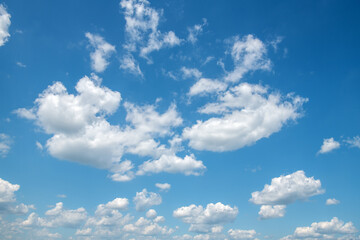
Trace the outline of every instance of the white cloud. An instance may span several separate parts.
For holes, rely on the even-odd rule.
[[[121,69],[129,71],[132,74],[137,75],[143,78],[144,76],[140,68],[138,63],[137,62],[131,54],[127,54],[121,59],[120,63],[120,67]]]
[[[255,230],[244,230],[234,229],[230,229],[228,232],[230,239],[237,239],[248,240],[255,239],[257,234]]]
[[[8,39],[10,36],[9,31],[9,27],[11,23],[10,19],[11,17],[11,16],[6,10],[5,6],[2,4],[0,4],[0,47],[4,45],[8,40]]]
[[[197,38],[203,31],[204,26],[208,25],[207,24],[207,19],[203,18],[201,24],[197,24],[192,27],[188,27],[188,31],[189,33],[187,39],[187,40],[193,44],[197,42]]]
[[[326,201],[326,205],[336,205],[340,203],[340,201],[334,198],[330,199],[327,199]]]
[[[149,209],[146,213],[146,217],[152,219],[156,218],[157,216],[157,212],[153,209]]]
[[[137,192],[136,195],[133,200],[135,204],[135,207],[137,211],[143,211],[150,207],[155,205],[159,205],[162,203],[162,199],[160,195],[156,193],[152,192],[148,192],[147,189],[143,189],[142,192]]]
[[[140,239],[139,236],[154,236],[156,237],[153,239],[158,239],[157,237],[167,236],[173,233],[175,231],[174,230],[165,226],[161,226],[159,225],[155,222],[151,220],[141,217],[133,224],[129,224],[124,226],[123,230],[126,232],[131,233],[136,235],[134,236],[138,236],[136,239]]]
[[[334,140],[334,138],[327,138],[329,139],[324,139],[323,143],[321,147],[321,148],[318,153],[322,153],[321,154],[330,152],[331,151],[340,147],[340,143]]]
[[[151,160],[147,161],[140,165],[138,170],[137,175],[142,175],[150,173],[158,173],[162,172],[173,173],[181,173],[187,175],[192,175],[199,176],[205,171],[206,167],[204,166],[202,161],[195,159],[194,155],[187,155],[183,158],[177,156],[173,154],[168,155],[164,153],[159,159],[155,160]]]
[[[358,230],[354,226],[352,222],[345,223],[337,218],[333,217],[330,222],[316,222],[312,223],[310,227],[297,227],[293,235],[287,236],[282,239],[305,239],[303,238],[310,239],[331,239],[335,238],[338,239],[337,236],[347,234],[355,233]]]
[[[36,147],[40,150],[43,150],[44,147],[43,146],[40,142],[36,141],[35,143]]]
[[[90,53],[91,62],[91,66],[94,71],[98,72],[102,72],[106,69],[109,64],[108,60],[111,55],[112,54],[116,51],[114,46],[105,41],[100,35],[92,34],[88,32],[85,35],[88,39],[94,51]]]
[[[197,206],[193,204],[189,206],[182,207],[177,209],[173,212],[173,216],[180,219],[184,222],[190,224],[189,231],[198,232],[210,232],[213,227],[221,226],[222,225],[234,221],[238,213],[238,208],[229,206],[230,205],[225,205],[220,202],[216,203],[217,204],[210,203],[204,209],[202,205]]]
[[[46,217],[42,218],[43,217],[38,217],[36,213],[31,213],[26,220],[22,221],[22,226],[38,226],[50,228],[64,227],[71,228],[79,227],[83,223],[87,220],[87,213],[84,208],[80,208],[72,210],[68,210],[64,209],[62,202],[58,202],[55,207],[45,212]]]
[[[80,236],[89,236],[91,234],[92,230],[91,228],[86,228],[84,229],[78,229],[75,234],[75,235]]]
[[[2,133],[0,133],[0,157],[6,157],[6,156],[10,150],[11,148],[10,146],[12,142],[11,138],[7,135]]]
[[[115,198],[115,199],[111,201],[106,204],[99,204],[95,212],[96,215],[105,215],[114,210],[125,210],[128,208],[129,202],[127,198]]]
[[[170,190],[171,186],[169,183],[156,183],[155,186],[157,187],[162,191],[166,191]]]
[[[299,200],[305,200],[310,197],[324,193],[324,191],[321,187],[321,183],[320,180],[315,180],[314,177],[306,177],[304,171],[298,171],[288,175],[283,175],[277,178],[273,178],[270,185],[266,184],[261,192],[259,191],[253,192],[250,201],[251,202],[258,205],[287,205]]]
[[[258,214],[259,214],[260,218],[262,219],[279,218],[284,217],[285,213],[286,205],[273,205],[275,206],[269,205],[262,205]]]
[[[199,150],[217,151],[218,152],[234,150],[250,145],[263,138],[267,138],[272,134],[281,130],[282,126],[290,121],[294,121],[301,116],[301,108],[303,104],[307,99],[291,94],[283,96],[278,93],[269,93],[268,89],[260,85],[242,83],[220,94],[216,102],[207,104],[203,107],[199,109],[199,113],[210,114],[220,114],[220,117],[213,117],[205,121],[200,120],[191,127],[185,128],[183,132],[183,138],[189,140],[189,145],[193,148]]]
[[[173,31],[162,33],[158,28],[159,22],[162,12],[150,7],[150,3],[146,0],[122,0],[120,3],[121,8],[124,10],[125,22],[126,20],[125,30],[127,37],[127,41],[124,47],[127,51],[132,52],[139,50],[141,57],[148,59],[149,63],[151,62],[147,55],[156,50],[166,47],[172,47],[180,44],[181,40],[177,37]]]
[[[202,78],[194,84],[190,89],[188,93],[189,96],[202,95],[204,95],[210,93],[215,93],[224,91],[227,87],[227,84],[220,81],[206,78]]]
[[[232,46],[230,50],[231,55],[234,62],[234,70],[227,73],[224,79],[229,82],[236,82],[240,80],[247,73],[251,71],[260,70],[270,70],[271,66],[271,61],[267,57],[267,52],[266,45],[262,41],[250,34],[240,39],[239,37],[235,37]]]
[[[184,79],[191,78],[199,79],[202,75],[202,73],[196,68],[188,68],[183,66],[180,70],[182,73],[182,75]]]
[[[347,143],[352,147],[355,147],[360,148],[360,136],[356,136],[352,138],[350,138],[344,141]]]
[[[181,173],[188,175],[199,175],[205,168],[201,161],[196,160],[194,156],[190,154],[183,159],[177,156],[176,153],[183,150],[181,146],[181,139],[173,133],[172,129],[181,125],[183,121],[174,103],[162,114],[156,111],[156,105],[148,105],[140,106],[127,102],[123,105],[126,111],[126,124],[122,126],[110,124],[106,119],[115,112],[120,105],[121,97],[120,93],[101,86],[101,79],[93,74],[90,78],[86,76],[79,80],[75,88],[78,94],[69,94],[61,82],[57,82],[47,88],[35,101],[35,106],[30,109],[18,109],[14,111],[21,117],[32,119],[48,134],[53,135],[46,143],[46,148],[51,155],[59,159],[68,160],[108,170],[112,173],[111,178],[115,181],[129,181],[135,177],[134,165],[130,160],[122,159],[124,154],[130,154],[151,158],[139,166],[138,175],[162,172]],[[167,144],[162,144],[160,140],[170,138]]]

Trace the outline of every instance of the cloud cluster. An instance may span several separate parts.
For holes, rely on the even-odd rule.
[[[105,41],[100,35],[98,35],[87,32],[85,35],[90,43],[90,44],[93,49],[93,53],[92,51],[90,55],[91,61],[91,66],[94,71],[99,72],[103,72],[107,67],[109,65],[108,58],[116,51],[114,46]]]
[[[238,213],[238,208],[229,206],[230,205],[225,205],[220,202],[216,203],[217,204],[209,203],[205,208],[200,205],[197,206],[193,204],[188,206],[181,207],[177,209],[173,212],[173,216],[180,219],[184,222],[190,224],[189,231],[196,232],[204,232],[204,233],[217,231],[222,225],[230,222],[234,221]]]
[[[321,183],[320,180],[315,180],[314,177],[306,177],[304,171],[298,171],[288,175],[273,178],[270,185],[266,184],[262,191],[258,191],[251,193],[252,197],[249,201],[255,204],[259,205],[263,205],[261,208],[259,213],[260,217],[266,219],[266,218],[283,217],[285,212],[286,205],[290,204],[296,201],[309,199],[307,198],[324,193],[324,191],[321,187]]]
[[[21,108],[15,111],[19,116],[33,120],[48,134],[53,136],[47,140],[46,147],[50,154],[56,158],[73,161],[103,169],[107,169],[113,173],[112,179],[116,181],[128,181],[134,178],[136,174],[140,175],[163,172],[174,173],[182,173],[188,175],[199,175],[204,171],[205,167],[201,161],[195,159],[194,155],[187,155],[183,158],[176,156],[177,151],[181,150],[181,139],[175,136],[169,140],[169,148],[158,140],[171,137],[172,133],[171,129],[182,124],[182,120],[173,103],[163,114],[157,113],[155,105],[138,106],[128,102],[123,104],[127,114],[125,118],[127,125],[122,127],[110,124],[106,118],[114,113],[120,105],[121,97],[120,93],[101,86],[101,79],[94,74],[90,78],[86,76],[79,80],[75,88],[78,94],[69,94],[62,83],[56,82],[41,93],[35,101],[35,106],[30,109]],[[141,164],[137,172],[133,171],[134,166],[131,161],[122,159],[123,154],[131,154],[153,158]]]
[[[4,45],[7,42],[9,37],[10,37],[9,30],[10,25],[11,23],[11,19],[10,21],[11,16],[6,10],[5,6],[2,4],[0,4],[0,47]]]
[[[143,211],[150,207],[155,205],[159,205],[162,203],[162,199],[160,195],[156,193],[152,192],[148,192],[147,189],[143,189],[141,192],[137,192],[136,195],[133,200],[135,204],[135,207],[137,211]]]
[[[279,131],[290,120],[294,121],[301,116],[301,106],[308,100],[301,97],[290,94],[283,96],[278,93],[269,93],[268,89],[262,85],[242,83],[218,95],[217,101],[206,105],[199,109],[199,112],[205,114],[212,114],[221,115],[218,117],[213,117],[204,121],[199,120],[193,126],[185,128],[183,132],[184,139],[188,139],[191,147],[198,150],[204,150],[221,152],[224,151],[235,150],[253,144],[260,139],[268,137],[272,134]]]
[[[207,19],[205,18],[203,18],[201,24],[197,24],[191,27],[188,27],[188,35],[187,40],[193,44],[197,43],[198,37],[201,33],[202,35],[203,29],[207,24]]]
[[[356,233],[357,231],[352,222],[345,223],[334,216],[329,222],[316,222],[312,223],[310,227],[297,227],[293,235],[286,236],[281,240],[300,239],[339,239],[339,236],[343,236],[349,234]],[[354,239],[353,237],[348,239]]]

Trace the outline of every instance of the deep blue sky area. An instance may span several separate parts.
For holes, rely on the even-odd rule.
[[[0,239],[172,239],[176,240],[289,239],[360,239],[360,176],[360,60],[360,27],[360,1],[214,1],[148,0],[88,1],[0,0]]]

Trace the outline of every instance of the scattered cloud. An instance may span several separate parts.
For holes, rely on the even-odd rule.
[[[326,205],[336,205],[340,203],[340,201],[334,198],[331,198],[326,200]]]
[[[187,40],[193,44],[195,44],[196,43],[198,39],[197,39],[200,34],[202,34],[204,26],[208,25],[207,24],[207,19],[205,18],[203,18],[201,24],[197,24],[192,27],[188,27],[188,35]]]
[[[38,149],[42,151],[44,147],[43,146],[40,142],[36,141],[35,144]]]
[[[159,205],[162,203],[162,199],[160,195],[156,193],[152,192],[148,192],[147,189],[143,189],[142,192],[137,192],[136,195],[133,200],[135,204],[136,207],[135,207],[137,211],[143,211],[150,207],[155,205]]]
[[[198,69],[194,68],[188,68],[183,66],[180,70],[181,70],[183,79],[192,78],[199,79],[202,75],[202,74]]]
[[[233,38],[231,41],[233,44],[229,52],[234,62],[234,69],[226,74],[225,81],[230,82],[237,82],[242,79],[245,74],[251,71],[260,70],[271,70],[271,61],[267,57],[267,52],[266,45],[259,39],[250,34],[240,39],[238,36]]]
[[[356,136],[352,138],[347,138],[349,139],[345,140],[346,143],[350,145],[350,147],[355,147],[360,148],[360,136]]]
[[[251,193],[252,197],[249,201],[255,204],[259,205],[263,205],[259,213],[262,219],[277,217],[283,217],[285,212],[285,206],[299,200],[302,201],[316,195],[323,194],[324,190],[321,188],[321,184],[320,180],[315,180],[314,177],[306,177],[304,171],[298,171],[288,175],[283,175],[277,178],[273,178],[270,185],[266,184],[262,191],[258,191]]]
[[[246,230],[234,229],[230,229],[228,232],[230,239],[237,239],[248,240],[255,239],[257,234],[255,230]]]
[[[120,68],[124,70],[129,72],[130,73],[139,76],[143,78],[144,76],[140,68],[138,63],[137,62],[131,54],[126,54],[128,55],[124,55],[120,62]]]
[[[169,183],[157,183],[154,185],[162,191],[166,191],[170,190],[171,186]]]
[[[301,111],[302,106],[308,99],[290,94],[283,96],[278,93],[269,93],[268,89],[260,85],[246,83],[242,83],[218,95],[217,102],[207,104],[198,110],[202,114],[217,114],[221,117],[213,117],[205,121],[198,120],[193,126],[185,128],[183,132],[183,138],[189,140],[189,146],[198,150],[204,150],[220,152],[234,150],[253,144],[260,139],[269,137],[272,134],[279,131],[284,125],[290,121],[294,121],[302,116]]]
[[[300,239],[339,239],[338,237],[342,236],[346,234],[349,234],[357,232],[357,230],[354,226],[352,222],[345,223],[334,216],[329,222],[316,222],[312,223],[310,227],[297,227],[293,235],[286,236],[281,240]]]
[[[188,93],[189,96],[202,95],[213,93],[221,92],[227,89],[227,84],[220,81],[206,78],[202,78],[194,84],[190,89]]]
[[[2,4],[0,4],[0,47],[4,45],[8,40],[10,36],[9,31],[9,29],[11,22],[10,20],[11,16],[7,11],[4,5]]]
[[[220,202],[216,203],[217,204],[209,203],[205,209],[202,205],[197,206],[193,204],[189,206],[182,207],[177,209],[173,212],[173,217],[181,219],[185,223],[191,224],[190,225],[189,231],[196,232],[201,232],[206,233],[211,231],[215,227],[221,226],[224,224],[234,221],[238,213],[238,209],[236,206],[232,207],[228,205],[225,205]]]
[[[263,219],[279,218],[284,217],[285,213],[286,205],[262,205],[258,214],[259,214],[260,218]]]
[[[94,51],[90,53],[91,62],[91,66],[93,70],[99,73],[104,72],[107,67],[109,64],[108,60],[112,54],[116,51],[114,46],[105,41],[100,35],[94,34],[87,32],[85,35],[89,41],[91,46],[93,50]]]
[[[0,133],[0,157],[6,157],[6,156],[10,150],[11,149],[11,145],[12,141],[10,137],[10,136],[7,135],[3,133]]]
[[[64,194],[58,194],[57,197],[60,198],[65,198],[68,197]]]
[[[333,150],[338,149],[340,147],[340,143],[334,140],[334,138],[327,138],[329,139],[324,139],[323,143],[321,147],[321,148],[318,153],[322,154],[330,152]]]

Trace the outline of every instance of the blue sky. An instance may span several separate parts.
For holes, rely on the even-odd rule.
[[[360,138],[359,51],[360,32],[358,28],[360,4],[356,1],[161,1],[132,0],[111,1],[0,1],[0,239],[164,239],[360,239],[359,174]]]

